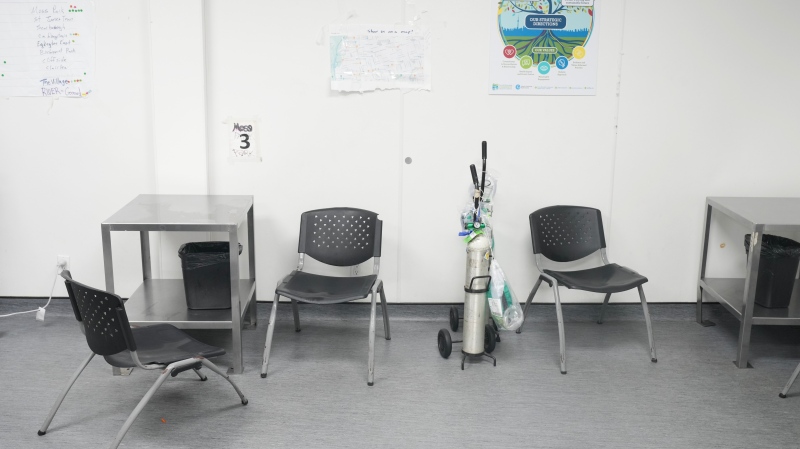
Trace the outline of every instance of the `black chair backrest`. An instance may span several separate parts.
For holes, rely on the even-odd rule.
[[[356,265],[364,262],[373,257],[381,257],[382,221],[377,218],[378,214],[370,211],[354,208],[340,207],[314,210],[303,213],[301,217],[300,234],[298,252],[307,254],[317,260],[326,264],[343,267]]]
[[[76,318],[83,323],[87,342],[91,350],[98,355],[111,355],[126,350],[135,351],[136,347],[126,313],[120,297],[110,293],[92,288],[74,281],[67,272],[65,283]]]
[[[576,206],[562,206],[558,205],[540,209],[530,214],[529,219],[534,254],[541,254],[551,260],[559,262],[568,262],[577,260],[587,256],[600,249],[606,247],[601,213],[598,209]]]

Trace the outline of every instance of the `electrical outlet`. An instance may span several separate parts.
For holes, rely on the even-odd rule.
[[[57,258],[57,266],[63,270],[69,270],[70,268],[70,257],[67,255],[58,255]]]

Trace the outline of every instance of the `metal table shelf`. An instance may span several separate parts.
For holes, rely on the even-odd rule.
[[[755,303],[757,273],[761,255],[762,237],[765,233],[800,232],[800,198],[762,198],[708,197],[706,201],[703,238],[697,296],[696,315],[697,322],[705,326],[711,326],[715,324],[702,318],[702,304],[704,292],[719,302],[740,321],[740,326],[736,365],[740,368],[748,367],[749,345],[752,325],[800,325],[800,281],[796,281],[789,307],[772,309],[761,307]],[[719,278],[705,278],[711,218],[714,209],[749,230],[751,234],[751,246],[747,263],[746,275],[745,279]]]
[[[141,244],[143,283],[124,304],[131,324],[144,324],[168,323],[184,329],[231,329],[233,362],[230,370],[234,373],[243,373],[243,363],[241,331],[244,324],[254,327],[257,323],[255,302],[256,296],[253,197],[233,195],[140,195],[101,224],[106,290],[114,292],[113,263],[110,231],[139,231]],[[151,231],[216,232],[227,232],[229,237],[230,265],[231,291],[231,308],[215,310],[189,310],[186,305],[182,279],[152,279],[149,235]],[[240,279],[239,260],[239,226],[246,221],[248,230],[246,241],[248,252],[249,279]]]
[[[707,278],[701,280],[700,284],[704,292],[715,299],[740,320],[742,315],[745,279],[737,278]],[[796,280],[791,301],[788,308],[766,308],[754,303],[752,321],[753,325],[800,325],[800,280]]]
[[[183,329],[232,329],[231,309],[214,309],[204,310],[190,309],[186,308],[184,284],[182,279],[149,279],[144,281],[125,304],[131,325],[170,324]],[[241,321],[245,322],[249,299],[253,296],[255,289],[255,281],[243,279],[239,281],[239,291],[243,293],[239,298]]]

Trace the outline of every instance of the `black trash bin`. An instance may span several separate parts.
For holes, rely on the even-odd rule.
[[[795,279],[800,263],[800,243],[787,238],[764,234],[762,242],[761,255],[757,278],[755,303],[761,306],[769,308],[779,308],[788,307],[791,300]],[[749,256],[751,234],[746,234],[744,241],[746,253]]]
[[[192,242],[183,244],[178,251],[181,262],[187,307],[191,309],[227,309],[231,307],[230,259],[229,250],[229,242],[223,241],[211,241],[209,242]],[[239,243],[239,255],[242,251],[242,245]]]

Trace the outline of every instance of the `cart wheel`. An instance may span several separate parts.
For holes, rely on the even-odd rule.
[[[457,331],[459,327],[459,314],[458,310],[455,306],[451,306],[450,311],[450,327],[453,332]]]
[[[437,340],[438,340],[438,349],[441,356],[446,359],[448,358],[452,351],[452,341],[449,332],[445,329],[440,329]]]
[[[495,350],[497,334],[491,326],[487,324],[485,327],[484,350],[487,353],[491,353]]]
[[[498,327],[494,319],[490,319],[490,322],[495,332],[496,338],[496,342],[501,342],[501,339]]]

